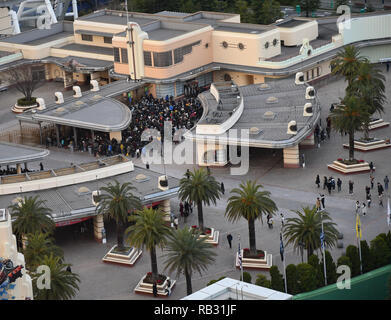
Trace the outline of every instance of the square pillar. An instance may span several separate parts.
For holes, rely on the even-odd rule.
[[[296,146],[288,148],[284,148],[283,150],[284,168],[299,168],[300,166],[299,151],[299,147],[297,144]]]
[[[167,200],[163,200],[159,205],[159,207],[161,210],[165,215],[165,221],[171,222],[171,212],[170,201],[168,198]]]
[[[113,138],[116,139],[118,143],[121,142],[122,138],[122,134],[120,130],[119,132],[110,132],[109,134],[110,138],[110,142]]]
[[[104,225],[103,214],[99,214],[93,217],[94,235],[95,240],[101,243],[102,241],[103,235],[102,237],[102,232],[104,228]]]
[[[300,147],[307,148],[314,148],[315,144],[314,132],[313,132],[308,136],[307,136],[304,140],[300,142]]]

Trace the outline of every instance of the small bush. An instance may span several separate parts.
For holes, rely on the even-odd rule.
[[[241,276],[240,280],[247,283],[251,283],[252,278],[250,274],[251,273],[245,272],[243,272],[243,281]]]
[[[207,287],[208,286],[221,280],[225,278],[225,276],[220,277],[219,279],[215,280],[211,280],[211,281],[207,283]]]
[[[17,100],[17,105],[22,106],[27,106],[34,105],[36,102],[36,98],[34,97],[31,98],[31,100],[27,100],[24,96],[24,98],[21,98]]]
[[[271,288],[271,281],[267,279],[265,275],[261,274],[258,274],[255,283],[256,285],[261,286],[267,288]]]

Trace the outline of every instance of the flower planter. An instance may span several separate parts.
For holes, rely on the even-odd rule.
[[[153,284],[151,280],[147,280],[152,276],[152,272],[148,272],[147,274],[143,276],[137,285],[134,290],[135,293],[153,295]],[[171,279],[168,277],[164,275],[159,274],[158,277],[165,280],[160,283],[157,283],[157,295],[163,297],[167,297],[168,295],[166,289],[170,289],[172,291],[176,283],[176,280]],[[168,285],[168,280],[171,282],[170,287]]]
[[[123,252],[120,252],[116,251],[116,249],[117,245],[114,245],[109,251],[102,259],[103,262],[108,263],[112,263],[124,265],[129,266],[133,266],[141,255],[143,250],[139,250],[133,247],[129,247],[127,251]]]
[[[386,122],[382,119],[374,119],[374,120],[370,122],[368,128],[370,131],[373,130],[374,130],[389,126],[390,123],[388,122]]]
[[[259,257],[249,257],[249,249],[247,254],[245,251],[247,249],[242,249],[241,251],[242,259],[242,263],[243,269],[251,269],[268,270],[271,268],[272,264],[272,254],[269,254],[265,251],[261,250],[257,250],[258,254],[256,255]],[[236,268],[240,268],[238,253],[236,253],[235,260]]]
[[[351,164],[347,164],[340,160],[336,160],[331,164],[328,165],[328,169],[336,171],[343,174],[350,174],[363,173],[370,172],[370,170],[369,163],[363,160],[358,160],[357,163]],[[375,167],[372,169],[375,170]]]
[[[386,138],[388,139],[374,139],[370,141],[356,140],[354,142],[354,148],[356,151],[365,152],[374,151],[384,149],[390,147],[391,147],[390,140],[390,139]],[[343,144],[344,149],[345,148],[349,148],[349,144]]]
[[[28,106],[20,106],[17,104],[14,105],[11,109],[14,113],[18,113],[18,114],[22,113],[27,110],[32,109],[34,109],[38,107],[38,104],[36,103]]]
[[[200,237],[205,237],[207,238],[206,242],[214,245],[217,246],[219,241],[219,231],[215,230],[214,228],[210,228],[206,227],[205,229],[206,231],[205,233],[200,235]],[[194,225],[189,229],[194,230],[198,230],[198,226]]]

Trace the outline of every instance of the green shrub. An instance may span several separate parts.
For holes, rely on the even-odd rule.
[[[370,250],[373,257],[374,265],[375,269],[386,265],[390,263],[391,255],[391,251],[386,241],[383,236],[379,235],[374,239],[369,243],[371,243]]]
[[[331,255],[329,251],[325,250],[326,260],[326,270],[327,284],[329,285],[335,283],[337,278],[336,270],[336,266]],[[323,257],[321,261],[322,269],[322,275],[324,279],[324,269],[323,264],[324,266]]]
[[[374,269],[374,263],[372,254],[368,244],[366,240],[362,240],[360,241],[361,247],[361,251],[362,263],[363,273],[369,272],[370,271]]]
[[[359,251],[357,247],[353,245],[349,245],[346,249],[346,253],[345,255],[350,259],[351,265],[351,276],[354,277],[358,275],[360,275],[360,264]]]
[[[220,277],[219,279],[215,280],[211,280],[211,281],[207,283],[207,287],[208,286],[225,278],[225,276]]]
[[[245,272],[243,272],[243,281],[241,276],[240,279],[240,280],[247,283],[251,283],[252,278],[250,274],[251,273]]]
[[[346,265],[350,268],[350,270],[352,269],[352,265],[350,259],[350,258],[345,255],[342,255],[337,261],[337,266]]]
[[[311,291],[317,289],[317,279],[315,270],[310,264],[306,263],[302,263],[298,265],[297,266],[297,272],[298,286],[299,293]]]
[[[261,286],[267,288],[271,288],[271,281],[267,279],[265,275],[261,274],[258,274],[255,283],[256,285]]]
[[[297,273],[297,269],[295,265],[293,264],[289,264],[286,268],[287,288],[288,293],[294,295],[298,293],[298,286]]]
[[[271,279],[271,283],[270,281],[271,286],[270,288],[281,292],[285,292],[284,280],[283,277],[279,271],[278,267],[276,266],[272,266],[269,271]]]
[[[317,282],[317,288],[323,287],[324,285],[324,278],[322,270],[323,266],[320,262],[318,256],[314,254],[310,256],[308,260],[308,264],[310,264],[314,269],[316,274]]]
[[[24,96],[24,98],[21,98],[17,100],[17,105],[22,106],[27,106],[34,105],[36,102],[36,98],[34,97],[31,98],[31,100],[27,100]]]

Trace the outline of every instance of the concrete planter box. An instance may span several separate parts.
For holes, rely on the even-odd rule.
[[[146,273],[141,279],[134,290],[135,293],[153,295],[153,284],[143,282],[145,281],[143,280],[147,277]],[[172,291],[176,283],[176,280],[172,280],[171,278],[167,277],[165,281],[161,284],[158,284],[157,287],[158,292],[158,296],[167,297],[168,295],[166,291],[165,291],[168,287],[167,279],[168,281],[168,278],[171,282],[169,289]]]
[[[123,253],[113,252],[117,245],[114,245],[109,251],[102,259],[103,262],[110,263],[120,264],[128,266],[133,266],[138,259],[141,255],[143,250],[139,250],[133,247],[127,252],[122,254]]]
[[[374,151],[384,149],[390,147],[391,147],[390,139],[377,139],[377,140],[369,142],[364,142],[356,140],[354,142],[354,149],[358,151],[365,152]],[[344,149],[345,148],[349,148],[349,144],[343,144]]]
[[[38,106],[38,105],[36,102],[35,104],[27,106],[20,106],[16,104],[10,109],[15,113],[22,113],[27,110],[37,108]]]
[[[368,129],[371,131],[372,130],[374,130],[389,126],[390,123],[389,122],[385,122],[383,119],[379,119],[370,122],[369,125]]]
[[[212,245],[217,246],[219,242],[219,231],[218,231],[213,228],[209,228],[211,229],[211,233],[208,235],[200,235],[200,237],[206,238],[208,239],[204,242],[212,244],[214,244]],[[192,229],[191,227],[190,229]]]
[[[334,161],[333,164],[329,164],[328,167],[330,169],[338,172],[344,174],[350,174],[363,173],[370,172],[370,170],[369,163],[367,162],[358,163],[358,164],[347,165],[339,161]],[[375,167],[372,169],[375,170]]]
[[[243,269],[251,269],[268,270],[271,268],[272,264],[272,254],[268,254],[265,250],[264,253],[265,253],[264,258],[257,258],[259,259],[251,258],[244,258],[243,255],[243,248],[241,251],[242,259],[242,263]],[[236,253],[235,260],[235,262],[236,268],[240,268],[239,260],[238,257],[238,253]]]

